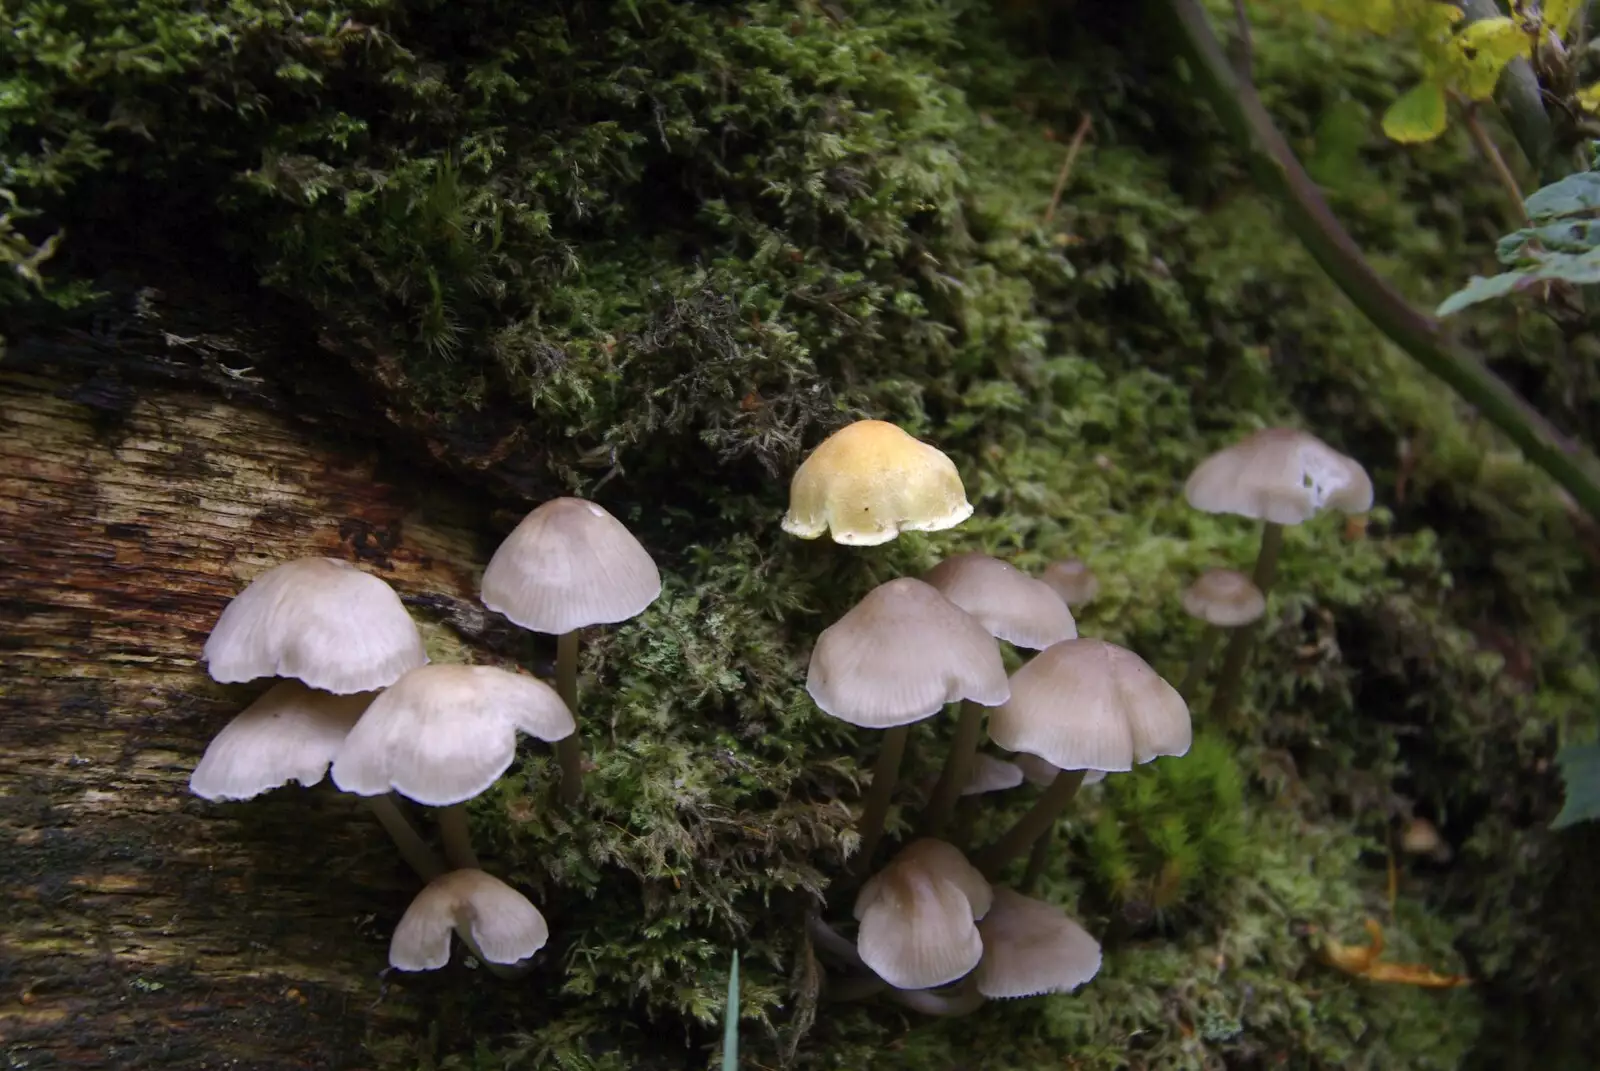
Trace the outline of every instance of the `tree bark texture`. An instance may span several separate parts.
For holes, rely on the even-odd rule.
[[[197,658],[224,603],[268,565],[313,553],[351,560],[389,581],[412,608],[432,646],[487,627],[474,596],[481,516],[469,499],[429,494],[385,465],[380,445],[339,443],[332,420],[318,428],[269,409],[248,373],[207,358],[180,375],[85,377],[84,369],[24,360],[0,365],[0,1047],[12,1067],[355,1068],[371,1066],[363,1040],[406,1033],[419,1015],[383,978],[389,934],[417,886],[370,814],[327,782],[308,790],[291,785],[251,801],[215,805],[189,795],[186,779],[210,738],[270,682],[225,687],[211,682]]]

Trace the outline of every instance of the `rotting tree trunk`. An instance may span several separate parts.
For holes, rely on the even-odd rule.
[[[83,368],[16,370],[13,361],[0,377],[0,1003],[0,1048],[12,1067],[353,1068],[373,1066],[364,1041],[410,1034],[418,1013],[383,982],[387,936],[417,885],[366,810],[325,783],[309,791],[291,786],[246,803],[210,804],[188,794],[187,777],[211,736],[266,685],[218,686],[197,659],[216,616],[247,579],[272,563],[314,553],[354,560],[388,580],[423,618],[444,615],[473,632],[473,565],[482,559],[475,505],[383,481],[371,447],[341,447],[323,430],[239,401],[165,375],[119,390],[117,406],[86,404]],[[436,643],[451,633],[423,624]]]

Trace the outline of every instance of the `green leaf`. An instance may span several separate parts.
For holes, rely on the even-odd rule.
[[[724,1035],[722,1059],[722,1071],[737,1071],[738,1061],[739,978],[739,956],[736,950],[733,954],[728,986],[728,993],[724,1021]]]
[[[1506,267],[1525,268],[1552,252],[1575,253],[1587,253],[1600,246],[1600,221],[1576,220],[1562,220],[1516,231],[1501,238],[1496,245],[1496,257]]]
[[[1503,15],[1479,20],[1468,26],[1457,35],[1456,43],[1460,49],[1460,87],[1472,100],[1485,100],[1492,96],[1504,67],[1514,59],[1531,55],[1532,39],[1515,20]]]
[[[1600,172],[1591,171],[1575,173],[1539,190],[1527,198],[1525,205],[1530,218],[1536,221],[1600,211]]]
[[[1443,87],[1434,82],[1423,82],[1393,102],[1384,114],[1382,123],[1385,133],[1395,141],[1405,143],[1419,143],[1435,139],[1445,130],[1447,123],[1446,99]]]
[[[1450,296],[1437,307],[1436,315],[1442,319],[1470,306],[1507,295],[1527,285],[1529,278],[1528,272],[1512,271],[1489,277],[1473,277],[1465,287]]]
[[[1582,821],[1600,818],[1600,741],[1563,747],[1557,756],[1566,792],[1565,806],[1552,823],[1552,828],[1561,829]]]

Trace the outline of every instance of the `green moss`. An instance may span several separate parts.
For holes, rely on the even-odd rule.
[[[571,816],[549,805],[550,757],[536,751],[474,807],[486,856],[533,892],[553,924],[549,959],[523,984],[406,982],[432,1033],[373,1041],[383,1066],[644,1068],[710,1061],[731,943],[744,956],[743,1039],[752,1063],[820,1068],[1230,1066],[1442,1068],[1515,1051],[1574,1061],[1597,986],[1580,890],[1593,887],[1593,858],[1543,829],[1559,800],[1545,764],[1562,733],[1594,725],[1596,580],[1584,537],[1550,487],[1362,323],[1283,234],[1152,42],[1092,4],[1000,11],[978,3],[375,2],[212,7],[148,0],[131,8],[25,2],[0,14],[15,69],[1,98],[7,183],[33,215],[18,225],[32,244],[64,228],[53,283],[139,267],[121,216],[91,222],[84,207],[140,199],[146,232],[198,212],[216,241],[204,255],[242,267],[305,308],[408,430],[457,447],[446,460],[528,497],[572,489],[596,496],[643,535],[668,574],[663,598],[640,618],[585,641],[582,721],[592,763],[588,809]],[[871,586],[960,549],[987,549],[1031,569],[1068,554],[1088,558],[1104,584],[1080,628],[1137,650],[1170,677],[1180,673],[1198,634],[1177,594],[1203,568],[1248,562],[1259,533],[1245,521],[1194,514],[1176,490],[1204,454],[1264,421],[1304,424],[1370,466],[1383,504],[1363,529],[1326,517],[1291,531],[1246,700],[1246,730],[1101,790],[1043,885],[1106,940],[1107,968],[1077,995],[994,1005],[959,1023],[911,1023],[886,1008],[819,1006],[800,921],[820,901],[846,917],[841,861],[856,843],[850,813],[877,740],[819,715],[800,688],[811,639]],[[1350,131],[1393,95],[1394,57],[1265,8],[1256,33],[1256,65],[1293,140],[1337,173],[1336,205],[1390,273],[1423,300],[1452,290],[1498,232],[1497,192],[1453,139],[1414,153]],[[955,457],[978,512],[958,530],[863,551],[791,540],[779,531],[787,475],[802,449],[856,412],[897,420]],[[1390,955],[1479,976],[1486,988],[1442,993],[1350,980],[1317,962],[1322,935],[1358,940],[1362,918],[1387,914],[1384,845],[1392,819],[1416,809],[1435,817],[1459,851],[1451,868],[1405,875]],[[907,783],[934,772],[951,724],[936,718],[913,732]],[[1095,127],[1050,224],[1042,218],[1081,108]],[[1483,321],[1499,365],[1543,383],[1504,321]],[[974,833],[999,829],[1026,801],[986,800]],[[1131,925],[1127,905],[1169,897],[1157,925]],[[890,830],[907,830],[919,800],[907,791]],[[138,122],[107,123],[116,98]]]

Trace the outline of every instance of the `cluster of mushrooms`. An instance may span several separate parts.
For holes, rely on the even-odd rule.
[[[1074,990],[1100,970],[1100,945],[1060,908],[1027,895],[1045,865],[1051,833],[1081,785],[1190,748],[1192,728],[1186,694],[1199,679],[1218,633],[1208,631],[1180,691],[1131,650],[1079,634],[1071,608],[1095,598],[1099,582],[1080,560],[1053,563],[1037,578],[983,553],[951,555],[921,576],[882,583],[817,638],[805,686],[820,711],[884,735],[860,817],[853,942],[816,914],[807,919],[810,938],[845,971],[829,982],[835,997],[884,995],[929,1014],[963,1014],[988,1000]],[[210,675],[224,683],[282,678],[219,732],[192,774],[191,789],[208,800],[244,800],[293,781],[309,787],[328,775],[339,790],[364,797],[426,886],[410,905],[390,941],[389,963],[401,970],[436,969],[449,961],[451,931],[492,971],[515,975],[549,938],[545,918],[525,896],[483,870],[475,854],[464,804],[492,786],[513,763],[519,731],[555,745],[562,801],[580,799],[584,761],[577,726],[577,657],[581,630],[634,618],[659,597],[661,577],[649,554],[616,518],[591,501],[560,497],[532,511],[496,550],[482,577],[481,601],[520,627],[556,637],[555,686],[513,669],[429,662],[419,632],[395,592],[380,579],[339,560],[306,557],[259,574],[225,609],[204,648]],[[1262,615],[1285,527],[1327,508],[1359,513],[1371,506],[1372,486],[1360,466],[1303,432],[1269,428],[1210,457],[1189,478],[1185,497],[1198,510],[1257,518],[1266,524],[1253,579],[1221,569],[1205,574],[1184,596],[1185,609],[1217,629],[1233,630],[1214,706],[1238,688],[1251,623]],[[903,532],[953,529],[973,513],[956,467],[942,452],[889,423],[864,419],[829,436],[796,471],[782,528],[794,536],[856,546],[883,545]],[[911,837],[883,866],[874,869],[911,725],[959,703],[950,747]],[[1020,786],[1025,781],[1041,788],[1035,803],[1000,838],[968,858],[956,817],[961,797]],[[401,796],[433,810],[444,861],[418,831]],[[1030,862],[1016,888],[996,884],[1009,864],[1027,852]],[[1000,644],[1035,653],[1008,677]],[[980,752],[985,734],[1003,755]]]
[[[465,804],[498,781],[515,759],[518,732],[556,744],[562,798],[572,802],[581,794],[582,749],[575,722],[578,642],[583,628],[627,620],[642,612],[661,592],[660,574],[647,552],[619,521],[593,502],[563,497],[543,504],[525,518],[494,553],[480,584],[483,604],[520,627],[557,637],[556,687],[524,673],[489,666],[429,663],[420,634],[398,596],[384,581],[339,560],[317,557],[281,563],[256,577],[225,609],[203,648],[210,675],[223,684],[282,677],[215,736],[190,778],[191,791],[208,800],[245,800],[293,781],[309,787],[328,774],[339,790],[363,796],[425,886],[402,917],[389,946],[390,965],[408,971],[436,969],[448,963],[452,930],[492,971],[515,974],[548,940],[547,920],[525,896],[482,869],[473,847]],[[418,832],[398,795],[434,809],[444,861]]]
[[[1185,695],[1199,680],[1219,629],[1235,630],[1226,663],[1237,676],[1243,668],[1249,624],[1262,616],[1285,525],[1300,523],[1324,508],[1370,509],[1372,486],[1360,466],[1304,432],[1269,428],[1208,458],[1187,481],[1186,498],[1198,510],[1259,518],[1267,524],[1254,580],[1224,569],[1206,573],[1184,594],[1184,608],[1210,625],[1180,693],[1131,650],[1079,634],[1070,608],[1094,598],[1098,581],[1080,560],[1053,563],[1038,579],[983,553],[948,556],[919,578],[895,578],[876,588],[819,636],[810,660],[807,691],[823,713],[884,734],[860,820],[856,872],[870,874],[854,898],[854,942],[815,914],[807,922],[812,939],[846,974],[829,982],[834,997],[852,1000],[880,994],[928,1014],[965,1014],[989,999],[1071,991],[1095,976],[1102,960],[1099,944],[1060,908],[1027,895],[1043,869],[1053,828],[1082,785],[1189,748],[1193,729]],[[886,543],[905,531],[937,531],[957,526],[974,512],[951,460],[892,424],[868,420],[849,425],[822,443],[795,473],[784,529],[795,536],[863,547]],[[960,704],[943,768],[933,784],[909,842],[874,871],[911,724],[934,717],[948,704]],[[959,797],[1015,787],[1026,781],[1042,788],[1037,800],[1000,838],[968,859],[951,827]],[[1008,865],[1026,852],[1030,860],[1017,888],[996,884]],[[999,644],[1036,653],[1007,678]],[[986,721],[988,737],[1007,757],[981,753]]]

